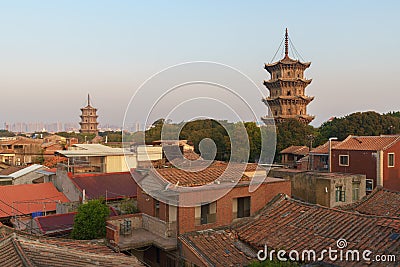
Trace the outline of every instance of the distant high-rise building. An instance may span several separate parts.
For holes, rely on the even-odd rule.
[[[98,134],[97,109],[91,106],[90,103],[90,96],[88,93],[88,99],[87,106],[83,108],[81,108],[81,113],[80,132],[83,133],[93,133]]]
[[[268,124],[273,117],[276,123],[280,123],[288,119],[296,119],[308,125],[315,117],[307,114],[307,106],[315,97],[305,96],[305,89],[313,80],[304,78],[304,72],[311,64],[311,62],[302,62],[289,57],[289,41],[288,32],[286,28],[285,39],[285,54],[284,58],[276,62],[269,64],[265,64],[265,69],[270,73],[271,77],[268,81],[264,81],[264,85],[269,89],[269,97],[263,99],[264,103],[268,104],[271,113],[261,119]]]

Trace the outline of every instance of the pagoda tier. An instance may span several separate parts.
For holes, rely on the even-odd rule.
[[[289,57],[288,40],[288,33],[286,28],[285,39],[285,54],[284,58],[276,62],[269,64],[265,64],[264,67],[271,75],[270,79],[263,82],[264,86],[269,90],[270,95],[262,100],[270,109],[270,114],[269,114],[261,119],[266,123],[270,123],[272,118],[278,123],[284,122],[285,120],[292,119],[296,119],[307,124],[311,122],[315,117],[307,114],[307,105],[315,98],[306,95],[305,90],[306,88],[313,80],[304,78],[304,71],[311,66],[311,62],[302,62]]]

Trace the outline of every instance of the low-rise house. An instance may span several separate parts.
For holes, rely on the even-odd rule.
[[[69,239],[54,238],[34,236],[20,232],[16,232],[5,226],[1,226],[0,231],[0,252],[1,266],[5,267],[24,266],[38,267],[57,266],[66,266],[70,267],[79,266],[102,266],[106,267],[125,266],[140,267],[144,266],[138,259],[132,256],[127,256],[121,253],[117,253],[111,250],[105,245],[98,242],[73,240]]]
[[[12,165],[21,166],[29,164],[38,163],[42,158],[42,153],[41,148],[42,140],[33,139],[20,136],[9,138],[6,140],[0,140],[0,161]]]
[[[309,150],[310,149],[306,146],[291,146],[287,148],[286,148],[281,151],[280,152],[282,159],[281,158],[281,163],[291,168],[296,168],[297,166],[297,161],[304,157],[308,154]]]
[[[43,182],[44,178],[43,180],[44,175],[41,171],[48,169],[47,167],[39,164],[34,164],[27,167],[18,170],[14,172],[7,175],[2,175],[0,178],[0,185],[8,185],[29,184]]]
[[[118,230],[121,221],[109,226],[113,229],[109,242],[119,249],[125,249],[129,250],[149,264],[157,266],[162,262],[174,263],[177,259],[177,248],[176,237],[180,234],[193,231],[228,225],[235,220],[253,215],[267,203],[277,194],[283,192],[290,195],[290,180],[266,177],[266,169],[258,169],[257,164],[235,164],[232,169],[228,169],[228,163],[215,162],[201,170],[197,170],[197,166],[192,166],[194,171],[189,171],[176,168],[164,168],[153,170],[136,170],[133,174],[139,186],[137,199],[138,207],[142,213],[137,219],[139,227],[144,231],[135,231],[121,239]],[[262,177],[262,181],[258,180],[258,187],[250,190],[253,177]],[[228,192],[214,201],[208,202],[207,198],[216,196],[228,188]],[[144,254],[137,255],[137,250],[150,245]],[[149,227],[159,228],[155,235]],[[131,229],[128,222],[126,228]],[[142,219],[142,228],[139,224]]]
[[[329,157],[329,141],[317,147],[312,149],[309,153],[309,168],[307,168],[307,169],[315,171],[328,171],[329,167],[328,161]],[[337,145],[341,143],[340,141],[332,140],[331,143],[331,149],[335,148],[336,146]]]
[[[72,173],[68,173],[60,168],[57,171],[57,175],[54,183],[58,190],[62,192],[72,201],[77,201],[82,202],[83,199],[88,200],[102,198],[108,201],[115,201],[122,200],[127,198],[132,199],[136,199],[137,195],[137,184],[132,177],[130,172],[110,173],[96,173],[73,175]]]
[[[317,172],[278,168],[272,168],[269,173],[272,177],[279,177],[289,179],[291,180],[291,190],[293,198],[308,202],[313,204],[317,204],[328,207],[335,207],[350,204],[358,201],[366,195],[366,179],[365,175],[360,174]]]
[[[82,173],[95,172],[100,173],[123,172],[128,171],[132,168],[136,168],[137,164],[136,154],[121,148],[113,148],[99,144],[75,144],[67,149],[69,150],[60,150],[56,152],[56,155],[60,155],[67,158],[67,162],[66,165],[69,172],[76,173]]]
[[[374,187],[379,186],[393,190],[400,191],[400,135],[364,136],[350,136],[332,149],[332,156],[331,160],[332,168],[332,172],[337,172],[358,174],[362,174],[366,175],[367,181],[367,187],[366,189],[368,193],[372,191]]]
[[[261,253],[260,256],[264,256],[268,259],[272,251],[275,260],[279,249],[287,252],[279,255],[289,260],[289,253],[295,261],[305,263],[318,263],[318,267],[324,264],[336,266],[394,266],[398,263],[400,242],[399,233],[400,218],[395,217],[364,215],[302,202],[280,194],[255,216],[235,223],[228,227],[188,233],[179,236],[181,248],[180,258],[187,265],[194,264],[198,266],[235,266],[239,263],[242,267],[257,259],[258,251],[266,251],[267,255]],[[376,255],[385,255],[386,262],[381,265],[374,260]],[[335,252],[328,254],[329,249]]]
[[[10,219],[13,219],[13,222],[18,228],[23,229],[29,227],[23,223],[21,225],[19,222],[26,219],[29,220],[32,214],[36,215],[41,214],[54,213],[56,210],[57,203],[70,202],[65,195],[57,190],[52,183],[42,183],[40,184],[30,184],[12,185],[0,186],[0,221],[10,223]]]

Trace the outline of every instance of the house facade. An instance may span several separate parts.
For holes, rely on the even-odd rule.
[[[369,194],[376,186],[381,186],[388,189],[400,191],[400,135],[388,135],[386,136],[350,136],[332,149],[332,156],[331,163],[333,172],[337,172],[359,174],[366,174],[366,189]]]

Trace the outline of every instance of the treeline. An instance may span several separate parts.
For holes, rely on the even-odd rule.
[[[246,156],[246,151],[238,152],[241,148],[234,147],[235,151],[233,156],[234,161],[244,161],[248,155],[249,162],[257,162],[260,158],[261,144],[261,140],[265,141],[268,150],[266,154],[272,153],[272,145],[275,145],[275,140],[272,139],[272,129],[267,126],[258,127],[254,122],[236,123],[231,123],[226,121],[204,120],[199,120],[186,123],[175,124],[165,123],[164,119],[159,119],[153,124],[152,128],[145,132],[146,143],[161,139],[161,130],[163,129],[163,139],[177,139],[173,134],[180,131],[179,138],[187,140],[193,144],[197,153],[200,153],[199,145],[201,140],[208,138],[212,139],[215,143],[217,150],[216,159],[221,160],[229,160],[232,152],[233,146],[231,147],[232,140],[237,144],[242,144],[245,148],[247,144],[244,136],[240,129],[245,128],[248,136],[248,144],[250,148],[250,153]],[[289,120],[276,126],[276,143],[275,160],[279,160],[279,152],[285,148],[292,145],[303,145],[311,147],[315,147],[324,143],[331,137],[336,137],[340,140],[344,140],[349,135],[367,135],[400,134],[400,112],[392,112],[384,114],[380,114],[372,111],[367,112],[358,112],[339,118],[334,118],[317,128],[309,125],[305,125],[296,120]],[[260,138],[263,134],[266,138]],[[269,160],[262,157],[262,160]],[[232,136],[228,136],[229,131]]]

